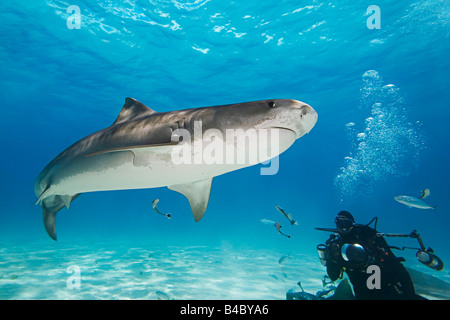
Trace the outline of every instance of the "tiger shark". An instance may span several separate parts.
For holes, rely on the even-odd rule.
[[[308,105],[300,101],[287,99],[275,99],[164,112],[157,112],[132,98],[126,98],[124,106],[113,124],[78,141],[63,151],[42,170],[35,183],[35,193],[42,208],[44,224],[47,232],[52,239],[56,240],[55,218],[58,211],[65,207],[69,209],[71,202],[82,193],[98,191],[167,187],[184,195],[188,200],[196,222],[201,220],[208,205],[212,181],[214,177],[259,163],[266,163],[286,150],[299,138],[310,131],[314,126],[318,117],[316,111]],[[271,142],[259,143],[257,147],[250,143],[242,147],[242,141],[251,137],[261,137],[263,132],[271,137]],[[245,161],[237,161],[235,156],[226,158],[236,161],[223,161],[219,157],[226,150],[239,153],[244,148]],[[214,157],[211,161],[197,156],[204,151]],[[256,160],[248,160],[256,154]]]

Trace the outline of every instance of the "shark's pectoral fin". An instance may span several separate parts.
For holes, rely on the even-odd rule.
[[[203,180],[190,183],[168,186],[169,189],[176,191],[184,195],[188,199],[196,222],[201,220],[205,212],[208,205],[210,195],[210,191],[212,182],[212,178]]]
[[[41,201],[41,206],[43,210],[43,215],[44,225],[48,234],[53,240],[57,241],[56,234],[55,219],[57,212],[65,206],[69,209],[71,202],[81,194],[77,194],[73,196],[67,195],[54,195],[46,198]]]
[[[157,144],[146,147],[140,147],[128,149],[134,154],[133,165],[137,167],[143,166],[151,167],[151,162],[152,158],[148,156],[151,152],[153,154],[158,153],[170,155],[173,147],[179,143],[177,142],[169,142],[167,143]]]
[[[170,141],[165,143],[157,143],[149,145],[145,145],[126,147],[108,149],[99,151],[85,155],[85,157],[90,157],[103,154],[118,152],[124,152],[128,151],[132,152],[134,157],[133,162],[134,166],[145,166],[149,165],[150,161],[148,154],[153,153],[166,153],[170,155],[171,148],[172,148],[180,142],[174,142]]]

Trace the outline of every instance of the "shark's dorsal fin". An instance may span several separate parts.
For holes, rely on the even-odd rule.
[[[156,112],[135,99],[127,97],[125,101],[124,105],[116,120],[113,124],[116,124],[134,119],[147,115],[151,114]]]
[[[212,178],[204,180],[183,184],[168,186],[169,189],[176,191],[184,195],[188,199],[196,222],[199,222],[202,218],[205,212],[208,205],[210,195],[210,191],[212,182]]]

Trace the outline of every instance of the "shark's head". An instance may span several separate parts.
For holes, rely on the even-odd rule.
[[[258,128],[275,128],[292,131],[297,139],[303,136],[304,134],[309,133],[316,123],[318,118],[316,111],[310,106],[300,101],[288,99],[276,99],[272,100],[261,101],[264,109],[262,113],[261,122],[255,126]],[[264,108],[264,104],[268,104],[266,108]]]
[[[248,132],[255,130],[262,134],[259,137],[264,136],[263,131],[267,132],[268,141],[272,144],[275,140],[277,145],[272,145],[270,154],[273,156],[281,153],[288,149],[297,139],[310,132],[317,121],[318,116],[315,110],[310,106],[300,101],[288,99],[272,99],[217,107],[217,109],[210,109],[210,124],[205,127],[212,128],[216,128],[223,132],[229,129],[238,129]],[[264,143],[257,146],[264,149]],[[275,133],[277,138],[273,139]]]
[[[308,105],[300,101],[288,99],[273,99],[223,106],[216,110],[213,117],[216,128],[222,129],[229,128],[258,129],[282,129],[282,131],[289,131],[295,135],[295,139],[299,138],[310,131],[314,126],[318,117],[316,111]]]

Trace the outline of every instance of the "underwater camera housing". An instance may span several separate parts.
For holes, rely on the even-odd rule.
[[[405,237],[414,238],[418,240],[420,248],[406,247],[391,247],[391,248],[400,250],[411,249],[417,249],[416,257],[418,261],[427,266],[435,270],[440,271],[444,270],[444,265],[443,261],[439,257],[435,255],[433,249],[429,248],[426,249],[422,240],[420,236],[417,231],[418,230],[414,230],[409,234],[380,234],[381,236],[394,237]]]
[[[341,248],[341,254],[342,258],[346,261],[350,261],[354,263],[365,265],[367,262],[369,258],[368,254],[364,248],[364,247],[359,244],[344,244]]]
[[[441,272],[444,268],[444,263],[434,252],[432,248],[426,248],[417,230],[413,230],[410,234],[405,234],[376,233],[378,237],[401,237],[417,239],[419,244],[419,248],[411,247],[400,247],[390,246],[390,248],[400,250],[410,249],[417,250],[416,257],[418,261],[428,267]],[[365,260],[366,254],[363,247],[357,244],[347,244],[341,247],[341,254],[345,261],[354,260]],[[323,243],[317,246],[320,262],[326,267],[327,252],[326,247]],[[338,230],[334,228],[315,228],[316,230],[329,232],[338,233]],[[374,217],[366,226],[371,225],[374,221],[374,229],[376,230],[378,219],[378,217]]]

